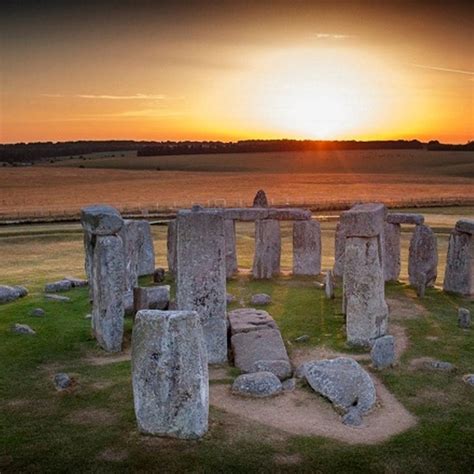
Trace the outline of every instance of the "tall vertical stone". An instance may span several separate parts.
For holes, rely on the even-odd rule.
[[[453,230],[450,236],[447,257],[444,279],[443,288],[446,291],[466,296],[474,295],[474,221],[472,221],[473,225],[473,230],[471,233],[458,230],[458,226]],[[468,230],[466,227],[464,230]]]
[[[201,207],[193,210],[179,211],[177,219],[177,269],[176,273],[177,285],[176,301],[178,309],[196,311],[201,319],[207,350],[209,363],[223,363],[227,361],[227,329],[226,306],[226,282],[224,220],[220,211],[203,210]]]
[[[293,224],[293,274],[298,275],[319,275],[321,271],[321,231],[319,222],[312,220],[310,221],[295,221]]]
[[[384,229],[385,207],[381,204],[359,204],[341,214],[341,221],[347,231],[345,246],[343,283],[344,303],[344,311],[346,315],[346,324],[347,340],[350,344],[368,346],[378,337],[385,335],[388,325],[388,308],[385,300],[382,250],[383,242],[381,238]]]
[[[91,283],[93,280],[93,260],[94,250],[96,239],[95,235],[85,230],[84,231],[83,240],[84,244],[85,262],[85,272],[87,279],[89,283],[88,288],[89,296],[89,300],[93,302],[93,291],[94,287]]]
[[[125,265],[126,279],[125,290],[128,292],[133,292],[133,290],[138,284],[139,253],[140,245],[140,237],[139,222],[137,221],[126,219],[122,228],[119,234],[123,242],[125,254]]]
[[[176,270],[177,248],[176,250],[177,244],[177,220],[172,220],[168,222],[167,233],[167,254],[168,270],[172,275],[176,276]]]
[[[259,220],[255,221],[255,251],[252,271],[254,279],[269,279],[279,274],[280,272],[281,246],[280,221],[268,219],[270,220]]]
[[[401,268],[401,228],[400,224],[396,224],[385,222],[384,227],[384,251],[383,255],[384,271],[384,275],[385,281],[398,281]]]
[[[153,238],[150,223],[145,220],[137,221],[139,236],[138,266],[138,276],[151,275],[155,272],[155,256]]]
[[[435,234],[429,226],[422,224],[416,226],[410,242],[408,267],[409,279],[410,284],[417,287],[420,285],[420,281],[423,277],[425,282],[425,287],[432,287],[436,281],[437,275],[438,254],[437,251],[437,239]]]
[[[199,316],[195,311],[174,311],[142,310],[137,313],[133,329],[132,342],[132,380],[135,412],[139,431],[146,434],[186,439],[198,438],[204,435],[208,428],[209,394],[208,364],[205,343]]]
[[[342,222],[338,222],[336,226],[335,235],[335,260],[334,264],[333,271],[334,276],[339,277],[343,277],[344,265],[345,241],[346,237],[346,233],[344,228]]]
[[[225,219],[224,221],[225,243],[225,254],[226,274],[227,278],[231,278],[238,270],[237,258],[236,249],[236,243],[235,220]]]

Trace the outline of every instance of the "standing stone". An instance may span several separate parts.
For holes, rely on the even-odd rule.
[[[132,336],[132,380],[135,412],[139,431],[146,434],[186,439],[199,438],[207,432],[208,426],[209,398],[209,384],[206,349],[200,319],[195,311],[172,311],[142,310],[137,313]]]
[[[278,220],[260,220],[255,222],[255,252],[252,271],[254,279],[269,279],[279,274],[280,272],[281,244],[280,225]]]
[[[151,275],[155,272],[155,256],[153,238],[150,223],[144,219],[137,222],[139,238],[138,261],[138,276]]]
[[[384,253],[383,257],[384,269],[384,275],[385,281],[398,281],[401,267],[401,242],[400,238],[401,232],[401,228],[400,224],[396,224],[385,222],[384,227]]]
[[[210,364],[227,362],[226,287],[225,255],[224,222],[222,215],[219,211],[193,210],[179,212],[177,220],[177,292],[176,297],[178,309],[196,311],[201,319]]]
[[[458,323],[460,328],[467,329],[471,327],[471,318],[470,311],[466,308],[459,308],[458,311]]]
[[[370,353],[372,361],[373,366],[378,369],[386,368],[392,366],[395,362],[395,340],[393,336],[388,335],[375,339]]]
[[[124,315],[125,310],[124,306],[125,270],[124,247],[120,237],[113,235],[108,236],[97,236],[93,262],[93,278],[94,294],[92,314],[92,326],[93,332],[98,342],[104,350],[111,352],[119,352],[122,346]]]
[[[388,307],[385,301],[381,234],[383,233],[385,214],[385,207],[381,204],[366,204],[355,206],[341,215],[343,224],[347,231],[344,260],[343,290],[344,296],[344,312],[346,316],[346,323],[347,341],[351,344],[365,346],[370,346],[373,340],[386,334],[388,324]]]
[[[237,258],[236,251],[236,243],[235,220],[224,219],[225,245],[225,254],[226,276],[227,278],[231,278],[238,270]]]
[[[125,261],[126,283],[125,290],[128,292],[133,292],[133,290],[138,284],[139,253],[140,243],[140,234],[138,221],[129,220],[124,220],[124,224],[119,233],[123,243],[125,255]]]
[[[344,269],[344,261],[345,245],[346,233],[342,223],[338,222],[336,226],[335,235],[335,260],[333,272],[335,277],[342,277]]]
[[[85,263],[85,273],[88,281],[91,282],[93,281],[93,257],[95,244],[96,240],[96,236],[84,229],[84,236],[83,243],[84,241]],[[94,289],[92,284],[89,284],[89,300],[93,302],[93,291]]]
[[[176,275],[177,243],[177,220],[172,220],[168,222],[167,235],[167,255],[168,269],[171,274],[175,276]]]
[[[459,294],[465,296],[474,295],[474,236],[465,232],[461,232],[455,229],[451,233],[449,242],[443,287],[445,291]]]
[[[325,290],[325,295],[327,299],[332,299],[335,297],[334,290],[334,283],[333,274],[331,270],[327,270],[326,274],[325,275],[325,286],[324,284]]]
[[[253,207],[257,207],[266,208],[268,207],[268,202],[265,191],[263,190],[259,190],[256,194],[254,198],[253,205]]]
[[[321,271],[321,231],[319,222],[312,220],[310,221],[295,221],[293,225],[293,274],[298,275],[318,275]]]
[[[424,273],[426,277],[426,287],[433,287],[436,280],[437,274],[438,255],[437,252],[437,238],[431,228],[424,224],[415,227],[411,241],[410,240],[408,271],[410,284],[416,287],[420,284],[421,273]]]

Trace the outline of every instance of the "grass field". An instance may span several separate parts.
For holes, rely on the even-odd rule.
[[[350,444],[320,436],[293,435],[210,406],[210,431],[202,440],[194,442],[150,438],[137,433],[133,410],[129,360],[106,358],[90,336],[90,322],[83,317],[90,311],[86,288],[68,292],[72,302],[61,303],[44,300],[42,292],[43,283],[68,274],[81,276],[83,272],[82,236],[77,224],[0,227],[0,260],[2,264],[2,283],[24,283],[30,288],[30,295],[16,302],[0,306],[0,473],[33,472],[250,472],[471,473],[474,466],[474,390],[462,382],[462,375],[474,371],[474,339],[472,330],[459,330],[456,321],[457,306],[462,305],[474,309],[472,301],[444,294],[436,289],[428,290],[425,299],[417,300],[413,290],[403,284],[387,285],[387,298],[408,304],[408,312],[390,323],[402,326],[408,344],[399,364],[378,374],[379,379],[416,418],[416,426],[376,445]],[[229,282],[227,290],[248,302],[250,295],[262,291],[271,294],[273,300],[268,310],[277,320],[291,355],[299,347],[309,350],[318,347],[355,354],[345,343],[340,290],[333,301],[326,300],[322,290],[316,288],[312,278],[282,277],[271,281],[257,282],[244,275]],[[251,224],[239,224],[238,229],[238,254],[241,267],[250,267],[253,250]],[[443,210],[426,217],[438,232],[440,255],[445,255],[446,230],[458,216]],[[414,365],[414,361],[423,357],[431,357],[455,363],[457,370],[452,373],[435,373]],[[323,222],[323,261],[325,268],[332,263],[334,222]],[[74,377],[76,384],[70,393],[56,393],[51,378],[59,371],[66,371]],[[153,226],[158,265],[165,265],[165,226]],[[291,268],[290,226],[283,225],[283,267]],[[27,323],[38,332],[32,337],[12,334],[9,329],[13,323]],[[227,386],[236,373],[234,369],[225,369],[221,379],[211,381],[211,392],[216,384]],[[31,309],[39,306],[47,311],[44,319],[29,316]],[[293,340],[301,334],[309,334],[309,341],[299,346]],[[125,345],[129,345],[132,323],[127,317]],[[404,273],[406,269],[406,247],[409,234],[403,233]]]

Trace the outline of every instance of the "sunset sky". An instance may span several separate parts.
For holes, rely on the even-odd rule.
[[[1,1],[0,12],[0,142],[94,139],[213,139],[230,140],[257,138],[372,139],[414,138],[459,143],[474,139],[474,2],[384,1],[241,2],[89,1]]]

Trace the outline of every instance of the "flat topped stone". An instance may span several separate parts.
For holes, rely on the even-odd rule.
[[[342,212],[340,218],[345,230],[346,237],[372,237],[377,236],[383,233],[386,213],[386,207],[381,203],[367,203],[365,204],[357,204],[347,211]]]
[[[462,219],[456,222],[455,229],[459,232],[467,233],[473,235],[474,233],[474,219]]]
[[[272,373],[263,371],[256,373],[239,375],[232,385],[232,393],[237,395],[261,398],[277,395],[282,392],[283,389],[280,380]]]
[[[81,209],[81,222],[85,231],[95,235],[112,235],[118,233],[123,226],[124,222],[118,210],[110,206],[104,205],[94,205]]]
[[[310,210],[297,208],[261,208],[257,207],[253,208],[227,208],[223,209],[215,208],[200,208],[186,209],[178,210],[178,215],[185,215],[191,213],[214,213],[222,215],[224,219],[243,221],[251,221],[272,219],[273,220],[310,220],[312,215]]]
[[[393,224],[410,224],[419,225],[424,223],[424,216],[420,214],[410,213],[389,213],[386,217],[386,222]]]
[[[265,329],[278,329],[278,326],[268,312],[251,308],[239,308],[228,313],[228,316],[231,334],[232,335],[240,333],[245,333]]]

